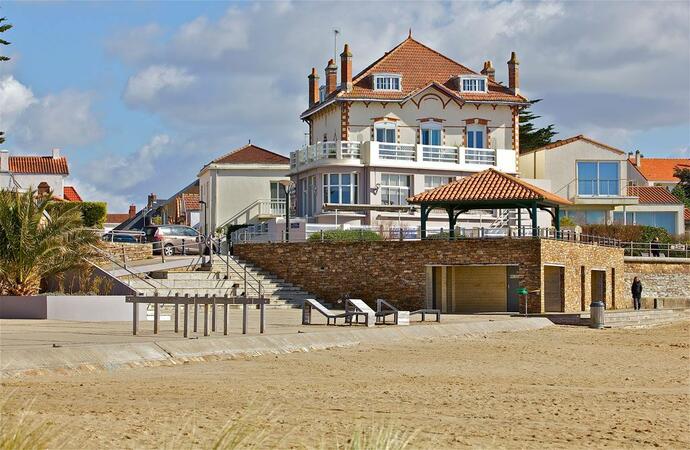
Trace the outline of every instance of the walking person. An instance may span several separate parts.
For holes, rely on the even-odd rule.
[[[659,238],[655,237],[651,245],[651,249],[653,257],[659,257],[660,255],[660,247]]]
[[[641,282],[637,276],[635,276],[631,285],[631,289],[633,300],[634,310],[641,310],[641,296],[643,287]]]

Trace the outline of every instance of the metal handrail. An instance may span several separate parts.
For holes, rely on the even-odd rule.
[[[88,244],[91,248],[102,254],[114,264],[126,271],[131,275],[134,276],[147,284],[151,287],[156,290],[161,289],[167,289],[167,286],[159,282],[160,287],[158,287],[149,282],[148,279],[154,279],[147,276],[143,277],[127,268],[125,264],[121,264],[107,252],[103,250],[92,244]],[[88,260],[86,256],[84,256],[83,259],[88,262],[107,272],[109,272],[91,261]]]
[[[225,256],[226,270],[226,276],[229,281],[230,277],[230,269],[235,274],[243,279],[245,296],[248,296],[248,287],[250,287],[257,293],[260,298],[263,297],[263,285],[261,281],[248,272],[246,264],[241,264],[238,260],[228,253],[224,255],[219,252],[217,255],[223,262]],[[238,265],[243,268],[243,274],[230,265],[230,258]],[[220,250],[222,241],[219,237],[218,239],[210,239],[212,244],[216,244],[218,249]],[[258,287],[251,286],[248,282],[248,277],[255,281]]]

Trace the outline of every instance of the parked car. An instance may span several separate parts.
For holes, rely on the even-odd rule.
[[[139,243],[139,239],[134,235],[128,234],[124,234],[109,232],[102,236],[102,240],[104,241],[118,243]]]
[[[144,231],[146,238],[146,242],[153,243],[153,249],[154,253],[158,253],[163,252],[165,256],[171,256],[175,254],[198,254],[202,252],[206,254],[208,251],[205,241],[204,236],[194,229],[190,227],[182,225],[153,225],[144,227]]]

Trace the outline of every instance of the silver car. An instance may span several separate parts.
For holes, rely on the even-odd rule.
[[[152,242],[154,253],[159,253],[162,251],[165,256],[171,256],[177,254],[196,254],[207,253],[207,246],[203,235],[193,228],[182,225],[158,225],[144,227],[144,232],[146,236],[146,242]]]

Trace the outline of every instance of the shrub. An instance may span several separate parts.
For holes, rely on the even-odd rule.
[[[325,230],[321,232],[311,234],[308,239],[310,241],[376,241],[382,240],[382,237],[376,232],[369,230]]]
[[[619,224],[607,225],[601,225],[591,224],[582,226],[582,230],[583,234],[610,238],[626,242],[652,242],[657,236],[660,242],[667,243],[674,241],[665,228],[637,225],[623,225]]]
[[[104,202],[51,202],[46,208],[49,214],[59,213],[63,212],[67,209],[78,208],[81,214],[83,226],[87,228],[102,228],[106,218],[107,210],[107,204]]]
[[[560,227],[573,227],[577,225],[575,221],[570,217],[566,216],[562,216],[561,218],[560,216]]]

